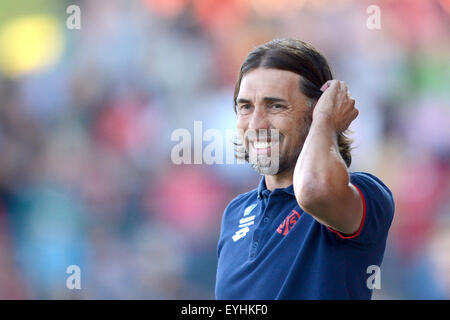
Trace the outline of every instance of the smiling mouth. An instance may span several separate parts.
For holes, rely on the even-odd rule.
[[[264,141],[262,142],[258,141],[254,141],[250,143],[252,147],[258,155],[259,154],[265,154],[270,153],[270,152],[274,146],[275,146],[279,143],[277,142],[270,142]]]

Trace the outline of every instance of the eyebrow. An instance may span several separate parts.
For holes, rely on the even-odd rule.
[[[276,97],[264,97],[263,100],[265,102],[286,102],[284,103],[288,102],[284,99]],[[247,99],[242,98],[238,98],[240,99],[237,99],[237,103],[251,103],[251,101]]]

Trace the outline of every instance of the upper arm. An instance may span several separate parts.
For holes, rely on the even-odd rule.
[[[357,242],[361,244],[371,245],[385,241],[394,216],[395,206],[394,199],[392,193],[384,183],[376,177],[370,174],[361,172],[351,173],[351,183],[358,191],[362,200],[363,206],[363,215],[360,226],[356,233],[350,235],[342,233],[330,227],[325,228],[333,233],[332,234],[342,239],[348,239],[353,242]]]
[[[313,190],[314,197],[309,197],[310,201],[306,203],[304,202],[298,202],[302,209],[310,214],[319,222],[325,226],[337,231],[343,234],[352,235],[359,231],[364,217],[364,201],[358,188],[350,182],[340,188],[331,188],[324,187],[321,191]]]

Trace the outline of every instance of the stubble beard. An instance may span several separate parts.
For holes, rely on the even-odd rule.
[[[246,160],[256,172],[262,175],[276,175],[282,173],[287,170],[293,169],[301,152],[305,140],[308,134],[311,122],[309,119],[304,119],[300,130],[301,142],[291,155],[288,149],[281,153],[284,140],[284,136],[277,130],[277,137],[274,137],[271,133],[271,141],[278,141],[275,152],[270,151],[270,155],[260,155],[253,153],[250,157],[249,148],[249,142],[246,140],[244,151],[245,162]]]

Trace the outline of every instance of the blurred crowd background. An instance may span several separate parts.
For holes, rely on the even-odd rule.
[[[360,111],[352,126],[354,143],[352,171],[367,171],[379,176],[393,191],[397,207],[381,271],[381,289],[374,292],[374,299],[450,299],[450,0],[354,0],[98,0],[84,1],[2,0],[0,8],[0,299],[213,299],[217,258],[216,247],[223,210],[233,197],[256,187],[260,178],[247,164],[175,165],[171,160],[171,151],[178,142],[171,139],[173,130],[183,127],[193,134],[194,120],[202,121],[203,131],[213,127],[222,131],[236,128],[232,104],[233,86],[242,61],[253,48],[274,38],[295,37],[310,43],[327,56],[336,78],[346,81]],[[66,267],[77,264],[81,270],[81,290],[68,290]],[[66,7],[76,4],[81,10],[81,29],[68,29]],[[381,28],[372,30],[367,27],[368,7],[373,4],[380,7]]]

